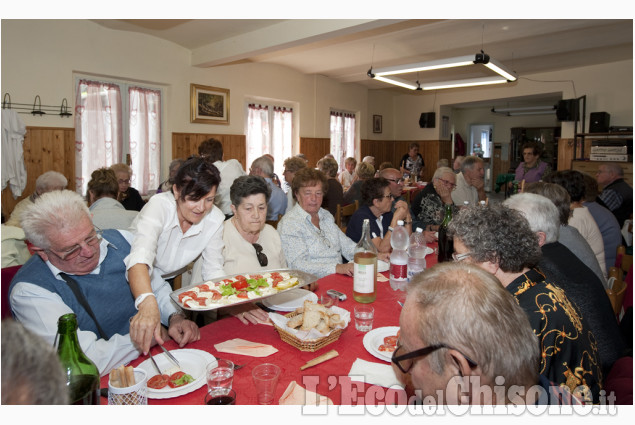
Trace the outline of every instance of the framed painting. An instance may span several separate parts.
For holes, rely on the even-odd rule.
[[[373,133],[382,133],[382,115],[373,115]]]
[[[191,98],[191,117],[190,121],[193,123],[218,124],[229,124],[229,112],[230,90],[226,89],[214,87],[195,84],[190,84]]]

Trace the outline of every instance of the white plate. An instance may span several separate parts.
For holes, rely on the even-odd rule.
[[[177,397],[186,394],[195,390],[206,384],[206,365],[215,360],[214,356],[204,351],[195,349],[177,349],[169,351],[177,360],[181,366],[181,370],[194,378],[194,381],[181,387],[173,388],[167,386],[161,389],[157,389],[147,388],[147,398],[161,399]],[[164,373],[168,372],[173,368],[175,372],[177,368],[168,358],[165,353],[158,353],[153,356],[160,370]],[[158,374],[149,358],[136,367],[146,371],[148,380]]]
[[[395,336],[399,330],[399,326],[390,326],[388,327],[384,327],[373,329],[366,334],[363,339],[363,344],[365,348],[370,354],[379,359],[390,363],[391,361],[392,353],[384,352],[378,350],[379,346],[384,343],[384,338],[388,336]]]
[[[381,260],[377,260],[377,272],[383,272],[388,271],[390,267],[389,263],[385,262]]]
[[[311,301],[315,303],[318,301],[318,296],[313,292],[303,289],[294,289],[287,292],[265,299],[262,301],[265,306],[271,309],[278,311],[291,312],[304,305],[304,301],[307,300]]]

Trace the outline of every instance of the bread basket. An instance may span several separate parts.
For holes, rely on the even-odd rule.
[[[274,326],[283,341],[293,346],[301,351],[314,352],[337,340],[341,335],[344,328],[335,329],[325,336],[321,338],[305,340],[303,340],[274,323]],[[289,319],[300,313],[292,312],[283,316]]]

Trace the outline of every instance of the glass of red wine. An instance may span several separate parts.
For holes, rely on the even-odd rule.
[[[205,405],[234,405],[236,401],[236,393],[234,389],[230,389],[225,391],[207,392],[205,398]]]

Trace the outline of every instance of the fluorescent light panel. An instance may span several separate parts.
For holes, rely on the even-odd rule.
[[[396,85],[413,90],[419,89],[419,84],[410,82],[404,79],[394,77],[392,78],[386,78],[387,75],[393,75],[423,71],[466,66],[476,64],[476,55],[468,55],[459,57],[437,60],[380,68],[368,71],[370,77],[387,83]],[[513,73],[505,69],[503,65],[489,58],[488,63],[484,64],[486,67],[500,75],[500,77],[488,77],[432,83],[420,85],[422,90],[429,90],[448,88],[475,86],[493,84],[499,84],[514,81],[518,78]]]
[[[493,108],[492,112],[496,113],[511,112],[539,111],[544,111],[548,112],[557,108],[553,105],[546,105],[544,106],[534,106],[520,107],[498,108]]]

